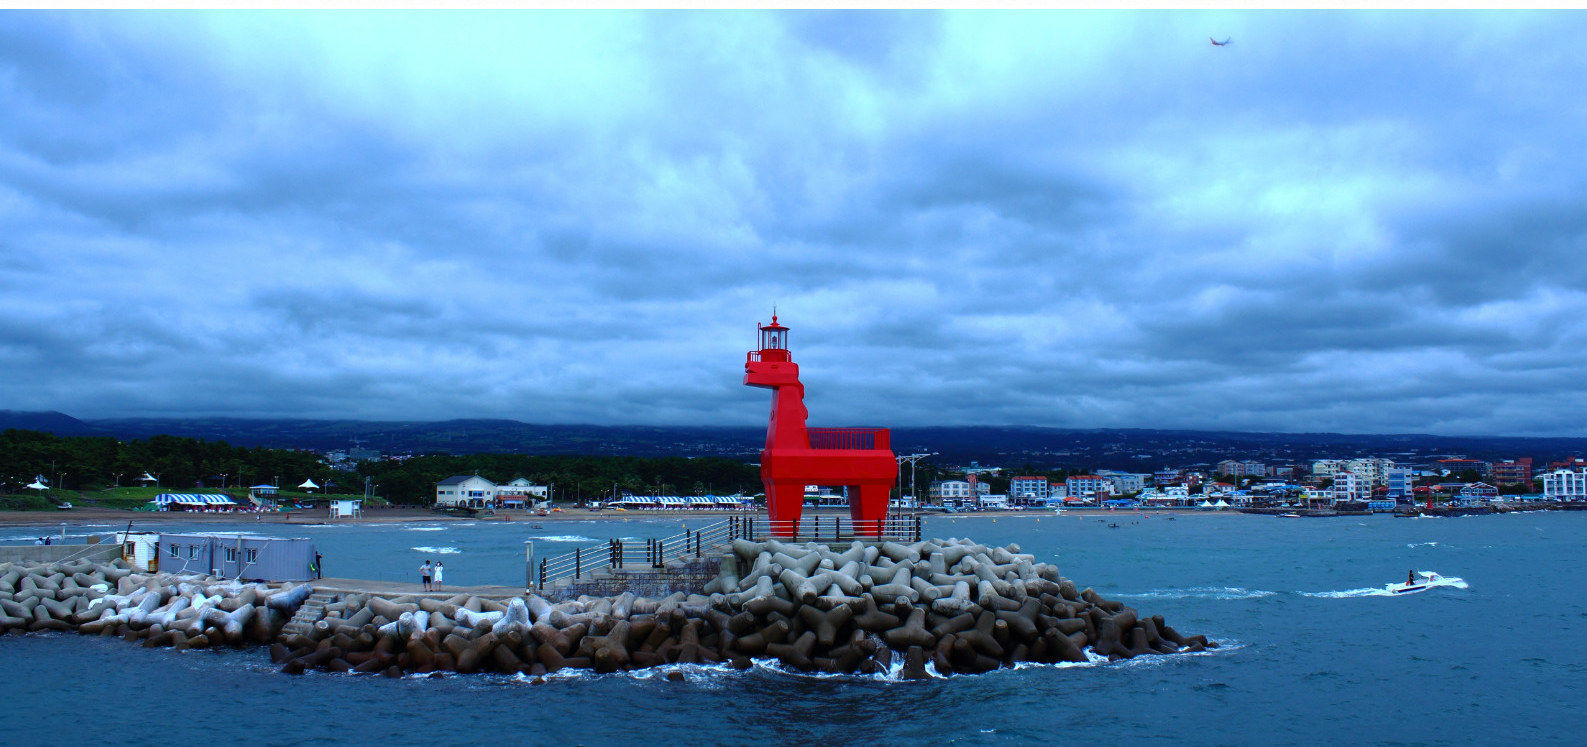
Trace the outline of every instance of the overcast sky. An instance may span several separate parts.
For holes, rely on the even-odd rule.
[[[812,425],[1023,425],[1587,436],[1587,14],[1577,12],[409,13],[45,13],[0,11],[0,409],[61,411],[83,418],[190,415],[391,419],[506,418],[538,423],[749,424],[764,421],[769,394],[741,386],[743,356],[775,306],[803,371]]]

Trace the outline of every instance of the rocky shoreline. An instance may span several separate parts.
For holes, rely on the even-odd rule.
[[[554,604],[536,595],[501,600],[465,595],[443,598],[346,593],[324,605],[324,617],[292,633],[287,623],[312,592],[310,584],[273,586],[201,577],[135,573],[121,561],[0,565],[0,632],[50,630],[117,636],[151,647],[269,646],[272,659],[287,674],[315,669],[388,675],[491,672],[539,676],[570,668],[604,673],[682,663],[750,668],[756,659],[774,659],[791,670],[843,674],[896,674],[907,679],[959,673],[981,673],[1023,662],[1077,662],[1196,652],[1217,646],[1202,636],[1182,636],[1158,616],[1146,616],[1076,585],[1016,546],[990,547],[960,539],[832,546],[740,540],[723,556],[722,571],[700,594],[676,593],[666,597],[584,597]]]

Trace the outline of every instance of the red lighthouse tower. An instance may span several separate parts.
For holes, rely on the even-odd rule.
[[[890,430],[870,428],[807,428],[803,386],[788,347],[788,328],[780,325],[775,314],[770,325],[758,325],[760,349],[746,354],[744,385],[772,389],[773,395],[765,449],[761,452],[761,471],[774,535],[795,537],[802,510],[806,485],[839,486],[848,487],[850,510],[856,535],[880,536],[897,472],[897,462],[890,448]]]

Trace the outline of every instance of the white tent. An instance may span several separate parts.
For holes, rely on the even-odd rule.
[[[143,482],[158,482],[158,479],[154,477],[148,472],[146,471],[145,475],[137,480]]]
[[[307,479],[297,487],[305,489],[317,489],[320,487],[311,480],[313,479]]]
[[[1220,500],[1212,506],[1217,509],[1221,509],[1230,507],[1230,504],[1226,501],[1220,498]]]
[[[28,488],[38,490],[47,490],[48,486],[44,485],[37,481],[36,481],[26,486]]]
[[[1214,508],[1214,504],[1204,499],[1200,504],[1197,504],[1197,508]]]

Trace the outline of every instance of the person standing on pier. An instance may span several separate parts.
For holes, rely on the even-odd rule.
[[[420,569],[422,583],[425,591],[430,591],[432,587],[432,567],[428,558]]]
[[[444,564],[438,561],[435,565],[433,571],[433,578],[434,590],[438,591],[442,590],[444,570]]]

